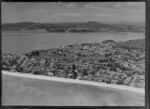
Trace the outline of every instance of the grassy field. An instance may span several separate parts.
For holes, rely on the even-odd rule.
[[[17,77],[5,75],[3,75],[2,80],[2,105],[46,105],[53,106],[51,105],[62,106],[70,106],[72,105],[77,106],[75,105],[82,106],[143,106],[144,104],[144,94],[116,89],[92,86],[76,84],[74,83],[64,83],[53,81],[42,80],[27,78]]]
[[[122,47],[128,48],[132,48],[137,49],[138,48],[139,49],[143,49],[144,51],[145,47],[145,39],[137,39],[135,40],[130,40],[125,42],[121,42],[120,45]]]

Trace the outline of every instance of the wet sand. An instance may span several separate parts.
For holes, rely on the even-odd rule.
[[[126,90],[112,88],[106,87],[99,87],[92,85],[87,85],[76,83],[71,83],[56,81],[40,79],[30,78],[8,75],[3,74],[2,81],[2,105],[43,105],[54,106],[52,105],[59,106],[109,106],[144,106],[145,101],[144,100],[144,93],[142,93]]]

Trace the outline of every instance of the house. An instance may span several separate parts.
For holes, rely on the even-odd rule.
[[[83,76],[83,80],[87,80],[88,76]]]
[[[76,78],[78,79],[82,79],[82,76],[80,75]]]
[[[66,74],[64,70],[58,70],[57,75],[61,77],[66,77]]]
[[[10,72],[17,72],[13,69],[10,69]]]
[[[67,76],[67,78],[73,78],[73,74],[69,73]]]
[[[88,74],[88,78],[86,78],[90,81],[94,80],[93,79],[93,75],[92,74]]]
[[[32,71],[33,75],[34,74],[40,75],[42,73],[40,71],[36,70]]]
[[[49,76],[53,76],[54,74],[51,72],[47,72],[48,77]]]
[[[116,81],[118,78],[118,76],[116,75],[113,77]]]
[[[117,84],[118,80],[111,80],[112,85],[113,84]]]
[[[99,78],[93,76],[93,81],[98,81]]]
[[[98,82],[102,82],[102,79],[99,79]]]
[[[145,79],[144,75],[139,75],[140,79],[140,80],[144,80]]]
[[[123,71],[119,68],[116,68],[117,72],[121,72]]]
[[[95,74],[95,76],[99,76],[100,74],[100,72],[98,70]]]
[[[85,47],[84,45],[82,49],[85,50],[89,48],[86,44]]]
[[[109,80],[110,79],[113,78],[113,75],[108,75]]]
[[[129,79],[125,79],[123,82],[124,85],[129,85],[130,81]]]

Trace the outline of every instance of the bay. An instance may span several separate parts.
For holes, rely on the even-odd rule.
[[[28,52],[32,50],[46,49],[55,48],[61,46],[72,44],[77,44],[89,42],[91,43],[94,42],[100,42],[109,39],[111,39],[115,41],[125,41],[129,40],[145,38],[145,35],[142,33],[55,33],[41,32],[37,32],[33,31],[27,32],[7,31],[3,32],[2,33],[2,53],[23,53]]]

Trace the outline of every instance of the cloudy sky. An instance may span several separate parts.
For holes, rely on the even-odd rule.
[[[29,21],[32,22],[77,22],[94,21],[103,22],[108,23],[108,22],[112,23],[129,22],[129,23],[134,22],[144,22],[145,20],[145,3],[143,2],[84,2],[86,3],[80,2],[67,2],[69,3],[60,2],[32,3],[33,2],[27,3],[29,2],[23,3],[10,3],[3,2],[2,5],[2,23],[11,22]]]

